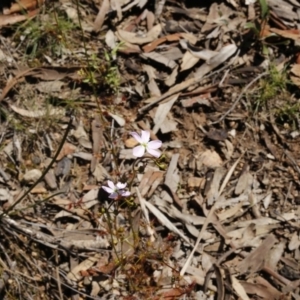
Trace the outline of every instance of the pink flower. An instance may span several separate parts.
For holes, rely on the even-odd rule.
[[[141,136],[137,133],[136,132],[132,132],[130,133],[135,140],[140,143],[140,145],[133,148],[133,155],[137,157],[142,157],[145,153],[145,151],[155,157],[160,157],[162,151],[156,150],[161,147],[162,143],[160,140],[158,140],[150,141],[150,132],[148,131],[141,131]]]
[[[125,190],[125,189],[127,185],[128,184],[119,182],[115,185],[112,181],[108,180],[107,182],[108,186],[102,186],[102,187],[106,192],[110,194],[109,198],[117,200],[115,199],[117,199],[121,197],[128,197],[130,194],[130,192]]]

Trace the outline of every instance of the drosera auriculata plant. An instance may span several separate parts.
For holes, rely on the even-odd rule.
[[[158,264],[171,268],[176,275],[174,280],[180,282],[179,273],[168,264],[168,258],[173,249],[170,242],[152,238],[154,230],[149,229],[152,227],[147,213],[141,224],[139,223],[140,217],[140,212],[145,210],[141,201],[138,188],[137,189],[137,197],[139,200],[141,208],[137,208],[133,200],[129,191],[132,181],[127,183],[118,178],[117,184],[110,180],[107,181],[107,186],[103,185],[102,189],[109,194],[109,198],[113,200],[108,209],[104,209],[103,212],[106,216],[105,220],[107,221],[109,235],[111,239],[111,246],[113,250],[113,263],[116,269],[124,271],[128,285],[128,292],[131,294],[138,294],[142,295],[143,299],[148,299],[148,292],[144,289],[143,284],[149,277],[149,261],[156,257]],[[149,158],[145,154],[150,154],[155,164],[159,166],[162,152],[158,150],[162,145],[162,141],[158,140],[150,140],[150,131],[144,131],[142,130],[140,134],[136,132],[129,132],[129,134],[140,144],[132,149],[132,153],[137,163],[142,157]],[[124,223],[120,224],[118,220],[125,211],[129,226]],[[152,291],[161,289],[161,286],[151,286]],[[136,174],[135,170],[130,178],[134,178]],[[99,223],[103,222],[103,218],[99,218]],[[144,232],[141,236],[140,231]],[[124,205],[128,206],[126,210]]]

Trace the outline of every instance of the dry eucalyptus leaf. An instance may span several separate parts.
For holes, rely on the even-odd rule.
[[[298,233],[295,231],[292,236],[288,245],[289,250],[292,251],[296,249],[299,249],[300,245],[300,240],[299,233]]]
[[[111,47],[109,48],[114,49],[116,46],[116,41],[115,36],[112,30],[108,30],[105,36],[105,40],[108,47]]]
[[[57,108],[41,109],[37,111],[31,111],[24,109],[19,108],[13,105],[10,105],[10,108],[14,111],[22,116],[30,118],[39,118],[49,116],[53,116],[60,117],[65,115],[65,110],[61,108]]]
[[[198,177],[190,177],[188,180],[188,186],[190,189],[199,188],[203,188],[205,183],[205,178],[201,177],[202,178]]]
[[[168,99],[167,99],[165,103],[159,105],[159,106],[156,111],[154,119],[155,126],[154,127],[152,130],[155,134],[157,133],[160,127],[164,121],[167,116],[167,115],[178,98],[179,94],[175,94],[177,95],[172,96]]]
[[[177,127],[178,123],[172,118],[170,114],[169,113],[163,122],[160,127],[162,134],[165,134],[170,132],[178,130],[177,129]]]
[[[232,286],[235,291],[240,298],[240,299],[245,300],[250,300],[250,299],[247,294],[245,290],[241,284],[236,278],[235,276],[231,275]]]
[[[95,32],[99,32],[100,31],[105,20],[105,18],[108,12],[109,12],[110,4],[109,0],[103,0],[102,4],[100,8],[97,16],[94,22],[94,24],[93,28]]]
[[[240,203],[226,210],[219,213],[217,213],[218,219],[219,220],[222,222],[231,218],[232,217],[236,216],[241,209],[243,205],[243,203]]]
[[[149,202],[146,201],[145,203],[146,207],[150,210],[152,214],[156,216],[156,218],[160,221],[162,225],[166,226],[168,229],[177,234],[185,241],[189,244],[191,244],[190,243],[187,237],[179,231],[177,227],[164,215],[154,206]]]
[[[57,161],[61,160],[64,157],[74,153],[76,150],[76,146],[74,146],[74,145],[67,142],[65,142],[57,158]]]
[[[92,281],[92,289],[90,293],[90,296],[95,297],[98,295],[101,289],[99,283],[95,281]]]
[[[265,209],[268,209],[269,206],[272,201],[272,192],[268,194],[263,200],[263,204]]]
[[[231,159],[234,152],[234,146],[227,138],[224,142],[225,146],[223,147],[222,148],[222,152],[224,153],[225,157],[228,161]]]
[[[80,152],[76,152],[72,155],[75,157],[77,157],[87,161],[91,161],[93,157],[94,156],[90,153],[79,151]]]
[[[206,61],[202,66],[197,69],[195,73],[195,77],[202,77],[223,63],[230,57],[237,52],[237,46],[233,44],[229,44],[229,45],[223,47],[219,52],[219,53],[214,56]]]
[[[76,138],[80,145],[87,149],[92,149],[92,144],[85,129],[84,128],[82,122],[79,122],[79,124],[76,129],[77,130],[71,130],[71,134]]]
[[[170,87],[174,85],[175,84],[178,73],[178,66],[176,66],[173,70],[171,74],[168,76],[167,77],[165,80],[165,84]]]
[[[286,245],[287,244],[283,241],[278,244],[275,245],[270,251],[270,255],[267,257],[266,262],[267,266],[273,268],[271,269],[276,269],[278,263],[283,256]]]
[[[106,169],[99,163],[98,164],[97,163],[93,172],[93,176],[96,178],[97,182],[101,182],[105,179],[110,177]]]
[[[48,94],[50,93],[61,92],[62,88],[63,87],[65,83],[61,81],[56,80],[54,81],[39,82],[39,83],[35,85],[35,87],[39,92]]]
[[[51,189],[55,189],[57,188],[57,184],[55,175],[53,169],[52,169],[48,171],[44,178],[45,181],[50,188]]]
[[[150,53],[145,53],[141,54],[141,58],[142,57],[146,59],[150,59],[154,60],[154,61],[162,64],[169,68],[173,69],[178,65],[175,62],[166,56],[163,55],[159,53],[153,52],[148,52]]]
[[[119,126],[123,127],[126,123],[125,119],[117,115],[113,114],[109,112],[107,113],[116,121]]]
[[[110,3],[112,10],[117,11],[118,20],[121,21],[122,19],[122,13],[121,4],[119,0],[110,0]]]
[[[124,143],[127,148],[132,148],[136,146],[137,144],[138,146],[138,144],[137,140],[132,137],[131,137],[127,139],[126,139]]]
[[[91,255],[86,259],[76,266],[67,274],[67,278],[74,281],[79,281],[82,277],[81,272],[89,269],[103,256],[100,254],[94,254],[96,255],[92,256]]]
[[[30,193],[33,194],[44,194],[48,192],[48,190],[44,187],[43,183],[39,183],[37,186],[32,189]]]
[[[206,135],[208,138],[216,141],[223,141],[227,139],[228,137],[228,135],[226,131],[222,129],[218,129],[210,128]]]
[[[261,245],[251,252],[243,261],[238,264],[238,269],[241,274],[249,273],[251,274],[260,270],[263,268],[265,260],[268,255],[269,252],[274,245],[277,241],[274,235],[270,234],[269,234],[265,240],[261,243]]]
[[[197,64],[200,59],[196,57],[188,51],[186,51],[182,59],[182,62],[180,66],[180,72],[187,70],[191,68]]]
[[[205,150],[200,156],[200,160],[202,163],[204,165],[210,168],[216,168],[222,166],[223,162],[221,158],[218,154],[217,152],[210,150]]]
[[[12,198],[12,196],[7,189],[1,188],[0,189],[0,201],[10,201]]]
[[[239,177],[238,182],[235,188],[235,194],[238,195],[242,194],[245,191],[250,188],[253,182],[253,176],[248,172],[250,171],[246,171]]]
[[[26,172],[23,177],[23,181],[25,181],[27,183],[33,183],[35,182],[41,177],[42,173],[40,170],[36,169],[32,169],[32,170]]]
[[[219,167],[215,170],[213,177],[213,178],[210,183],[209,188],[206,194],[207,198],[207,204],[211,206],[217,199],[218,201],[220,186],[222,181],[226,172],[227,171],[223,168]]]
[[[63,159],[58,162],[55,168],[55,172],[54,170],[56,176],[65,176],[69,174],[71,169],[71,165],[72,163],[70,159],[66,157],[63,158]]]
[[[98,196],[99,192],[99,188],[96,188],[91,190],[82,197],[82,202],[83,206],[85,209],[89,209],[95,205],[99,203]]]

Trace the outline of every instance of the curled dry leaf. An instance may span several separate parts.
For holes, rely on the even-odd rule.
[[[116,32],[118,32],[118,35],[121,40],[129,43],[141,45],[147,43],[151,42],[157,38],[160,34],[162,30],[162,28],[160,24],[154,26],[150,31],[144,34],[140,35],[139,35],[136,33],[130,32],[120,29]]]

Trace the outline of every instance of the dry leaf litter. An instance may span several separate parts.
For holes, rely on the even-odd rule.
[[[295,299],[300,300],[300,210],[299,179],[300,175],[299,62],[299,2],[292,0],[242,1],[234,0],[195,2],[191,1],[103,0],[71,0],[44,1],[23,0],[3,3],[0,16],[0,145],[0,299]],[[129,133],[149,130],[151,140],[162,140],[162,155],[155,160],[147,154],[138,160],[132,153],[138,142]],[[109,181],[126,183],[131,195],[125,199],[111,200],[103,188]]]

